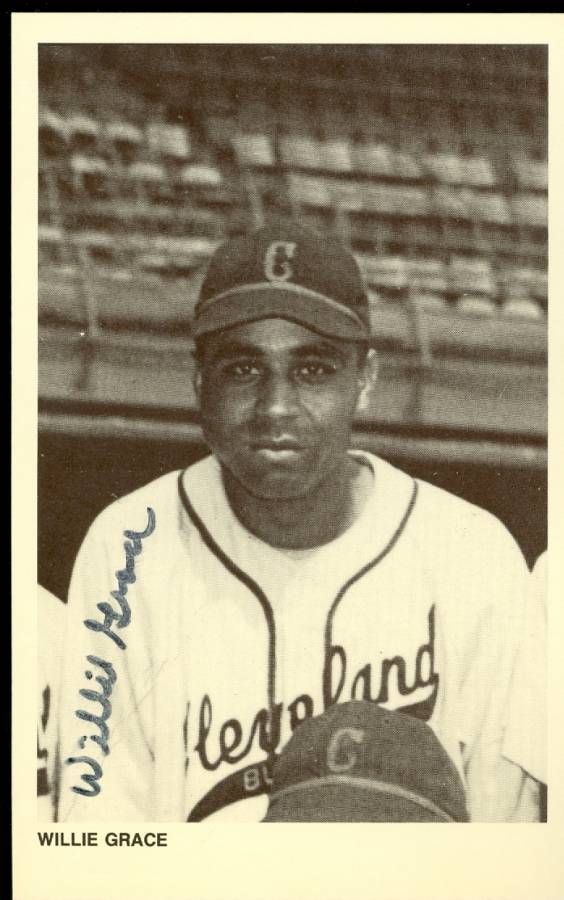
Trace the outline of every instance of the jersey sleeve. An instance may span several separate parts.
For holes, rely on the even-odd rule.
[[[465,647],[460,694],[460,740],[462,745],[469,808],[472,821],[481,822],[503,822],[511,819],[511,811],[516,807],[522,786],[520,780],[508,775],[503,754],[503,743],[507,721],[507,708],[512,675],[523,625],[523,614],[528,576],[526,563],[516,543],[501,523],[485,513],[476,531],[475,522],[469,533],[464,555],[458,575],[463,587],[462,595],[464,607],[460,611],[461,625],[468,630],[463,642]]]
[[[149,642],[146,638],[148,626],[133,575],[139,556],[132,556],[126,564],[125,545],[138,552],[141,542],[123,535],[128,526],[144,528],[147,520],[136,523],[140,512],[122,517],[106,510],[92,526],[78,554],[72,575],[68,604],[60,703],[61,763],[60,821],[152,820],[152,769],[150,681],[153,663]],[[137,598],[134,618],[126,612],[133,602]]]
[[[37,782],[38,818],[42,821],[52,821],[56,819],[59,781],[59,737],[58,733],[60,670],[62,663],[62,646],[64,637],[65,607],[62,601],[39,585],[38,590],[38,666],[37,751]]]

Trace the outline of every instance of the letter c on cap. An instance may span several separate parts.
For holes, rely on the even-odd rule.
[[[358,745],[363,743],[365,738],[365,731],[355,728],[342,728],[335,732],[329,744],[327,751],[327,765],[330,771],[337,773],[349,771],[353,768],[357,761],[358,755],[351,747],[343,760],[339,762],[339,755],[343,756],[342,752],[343,744],[347,737],[351,741]]]
[[[266,278],[270,281],[287,281],[293,276],[293,270],[289,261],[293,256],[297,245],[293,242],[279,241],[270,242],[264,257],[264,270]]]

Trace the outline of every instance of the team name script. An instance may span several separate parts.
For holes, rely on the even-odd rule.
[[[129,625],[131,620],[131,609],[127,598],[128,586],[136,582],[135,563],[136,557],[141,554],[143,547],[142,543],[156,530],[156,517],[153,509],[147,507],[148,523],[143,531],[124,530],[123,535],[126,539],[123,545],[125,553],[125,567],[115,573],[118,588],[110,592],[110,596],[117,602],[119,609],[107,601],[99,602],[96,607],[103,615],[103,621],[92,619],[84,620],[84,625],[90,630],[104,633],[121,651],[127,649],[123,638],[112,629],[123,629]],[[99,708],[95,713],[82,709],[75,710],[75,715],[83,721],[89,722],[98,729],[97,733],[82,736],[78,742],[80,748],[84,749],[87,740],[93,741],[101,750],[105,757],[109,752],[109,727],[107,723],[113,709],[110,699],[117,677],[114,667],[110,662],[94,655],[87,655],[86,660],[90,665],[100,670],[96,677],[90,668],[85,671],[85,676],[89,681],[93,679],[98,683],[99,689],[82,688],[78,693],[85,699],[94,704],[99,704]],[[65,761],[67,765],[81,764],[89,766],[91,771],[83,773],[80,777],[87,786],[72,786],[70,790],[87,797],[93,797],[100,793],[101,787],[98,782],[103,773],[100,763],[89,755],[70,756]]]
[[[316,714],[313,697],[303,692],[288,704],[277,703],[270,709],[258,709],[247,730],[237,718],[231,718],[213,729],[214,711],[211,697],[207,693],[202,697],[196,722],[197,741],[193,748],[203,768],[208,771],[217,771],[224,763],[232,766],[242,763],[251,752],[260,749],[266,753],[265,757],[231,771],[218,781],[201,797],[188,815],[188,822],[199,822],[231,803],[270,792],[273,767],[278,756],[283,718],[288,718],[291,733],[306,719]],[[352,667],[344,646],[330,643],[325,649],[323,665],[320,671],[323,710],[349,699],[360,699],[382,704],[392,702],[393,708],[425,721],[429,720],[434,710],[438,689],[439,675],[435,667],[435,606],[427,614],[428,636],[414,651],[413,657],[399,654]],[[188,721],[187,716],[184,723],[184,739],[188,765],[190,761],[187,743]]]
[[[350,699],[370,700],[378,704],[388,703],[395,684],[395,693],[404,698],[423,688],[437,689],[439,677],[435,669],[435,609],[433,605],[428,614],[428,639],[415,652],[413,680],[408,679],[406,659],[399,654],[380,661],[378,666],[368,662],[356,672],[350,673],[345,647],[330,644],[326,649],[322,677],[323,709],[327,709],[334,704]],[[263,708],[256,713],[249,732],[245,735],[242,723],[236,718],[227,719],[219,728],[217,740],[219,752],[214,759],[210,748],[213,717],[213,709],[211,697],[207,693],[201,700],[198,721],[198,739],[194,748],[204,769],[214,771],[223,763],[233,764],[242,761],[249,753],[257,740],[261,749],[270,754],[276,750],[280,741],[283,704],[278,702],[270,710]],[[287,705],[291,731],[308,718],[314,715],[314,700],[309,694],[301,694]],[[428,697],[413,707],[398,703],[395,707],[411,711],[413,715],[426,719],[430,717],[434,706],[435,694],[431,692]],[[351,684],[347,693],[344,687],[348,680]]]

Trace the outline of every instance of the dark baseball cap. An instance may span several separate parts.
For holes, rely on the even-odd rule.
[[[230,240],[220,246],[212,258],[201,288],[193,325],[193,337],[266,318],[284,318],[324,335],[355,341],[366,341],[370,334],[368,300],[358,265],[352,255],[335,237],[321,234],[291,221],[283,220]]]
[[[307,720],[296,729],[274,766],[272,787],[265,822],[469,822],[464,788],[456,767],[430,726],[420,720],[400,712],[386,710],[371,701],[352,701],[330,707],[325,713]]]

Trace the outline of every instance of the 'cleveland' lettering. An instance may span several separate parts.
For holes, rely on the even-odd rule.
[[[438,683],[438,675],[435,671],[435,609],[433,605],[428,613],[428,626],[429,640],[418,648],[415,659],[413,684],[408,683],[406,659],[400,654],[383,660],[380,666],[380,676],[377,683],[378,693],[373,693],[373,668],[371,663],[366,663],[353,678],[351,688],[351,699],[372,700],[378,703],[385,703],[389,701],[392,686],[402,696],[407,696],[419,688],[434,686]],[[343,699],[341,696],[347,672],[347,659],[345,650],[339,644],[329,648],[324,673],[324,700],[326,708]],[[339,665],[339,678],[336,687],[333,686],[334,662],[337,658]]]
[[[276,704],[270,714],[267,709],[262,709],[257,713],[253,722],[247,742],[239,753],[234,752],[241,742],[243,733],[241,723],[236,719],[230,719],[221,726],[219,736],[220,752],[218,758],[213,762],[208,755],[207,743],[213,721],[213,711],[210,697],[205,694],[200,706],[198,740],[193,750],[198,753],[202,766],[209,771],[215,771],[222,762],[235,763],[245,758],[251,750],[258,733],[258,746],[270,755],[274,752],[279,743],[281,726],[282,704]],[[232,735],[228,741],[230,731]]]
[[[427,698],[410,705],[400,705],[395,708],[410,710],[410,714],[426,720],[432,714],[439,677],[435,670],[435,608],[431,607],[428,616],[428,640],[416,650],[413,668],[413,680],[409,681],[407,660],[400,654],[382,660],[378,667],[370,662],[365,663],[351,679],[350,698],[386,703],[397,694],[405,698],[421,688],[434,687],[435,691]],[[270,711],[263,707],[256,713],[246,739],[244,727],[239,719],[231,718],[222,723],[217,732],[217,757],[211,752],[213,712],[212,702],[207,693],[202,699],[199,712],[198,739],[194,747],[204,769],[214,771],[223,763],[232,765],[245,759],[253,749],[262,749],[270,762],[280,746],[283,706],[279,703]],[[251,794],[268,792],[270,785],[269,765],[257,763],[237,772],[233,772],[217,784],[200,801],[190,815],[189,821],[198,821],[226,805]],[[332,645],[327,648],[322,675],[322,690],[325,708],[349,698],[345,696],[348,661],[345,649],[340,645]],[[354,766],[357,756],[355,746],[363,741],[362,731],[345,728],[346,734],[337,734],[329,748],[327,763],[331,771],[344,772]],[[309,694],[300,694],[286,706],[291,732],[314,713],[314,700]],[[187,721],[183,731],[187,735]]]

